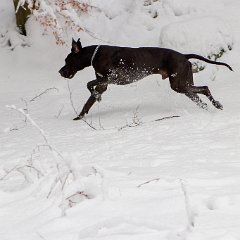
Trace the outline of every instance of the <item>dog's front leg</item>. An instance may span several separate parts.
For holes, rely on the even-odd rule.
[[[81,112],[78,117],[77,117],[72,120],[79,120],[83,118],[86,113],[87,115],[90,109],[93,105],[99,98],[100,97],[101,99],[101,94],[107,90],[107,83],[105,82],[106,83],[101,83],[94,88],[92,93],[90,90],[91,94],[91,95],[85,104]]]
[[[99,81],[98,80],[94,80],[92,81],[91,81],[87,83],[87,87],[91,94],[94,92],[94,87],[98,85],[99,85]]]
[[[106,78],[103,77],[99,78],[98,76],[98,79],[91,81],[87,83],[87,87],[93,97],[95,97],[98,102],[102,101],[101,100],[101,94],[103,93],[101,93],[95,88],[93,88],[99,85],[100,87],[100,85],[104,87],[105,84],[107,87],[108,82],[107,82]]]

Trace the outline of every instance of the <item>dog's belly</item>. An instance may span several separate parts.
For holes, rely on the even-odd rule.
[[[109,84],[124,85],[130,84],[134,82],[138,81],[150,75],[155,74],[159,74],[161,75],[163,80],[167,79],[169,77],[167,72],[162,70],[155,72],[146,71],[142,71],[138,72],[139,71],[129,72],[118,72],[112,73],[108,75],[108,82]]]
[[[111,71],[109,75],[108,76],[108,80],[109,84],[124,85],[130,84],[137,81],[142,79],[147,76],[152,74],[151,72],[143,70],[138,71],[130,69],[123,69],[119,70],[120,69]]]
[[[130,84],[139,80],[141,79],[139,79],[133,78],[135,79],[129,78],[125,78],[119,77],[121,78],[113,79],[109,79],[109,84],[124,85]]]

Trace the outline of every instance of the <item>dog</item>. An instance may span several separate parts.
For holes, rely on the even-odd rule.
[[[80,120],[87,114],[95,102],[101,100],[101,95],[107,90],[108,84],[126,85],[132,83],[152,74],[161,74],[163,79],[169,78],[170,86],[175,92],[184,94],[200,107],[206,109],[208,105],[199,98],[198,94],[202,94],[206,96],[215,108],[223,110],[222,104],[214,99],[208,87],[206,86],[194,86],[191,62],[188,60],[193,58],[204,61],[211,64],[222,65],[227,67],[233,72],[232,68],[226,63],[213,61],[195,54],[182,54],[176,51],[170,49],[154,47],[144,47],[136,48],[102,45],[95,45],[84,47],[83,48],[79,38],[76,42],[73,38],[71,52],[65,60],[65,65],[58,71],[62,77],[70,79],[74,77],[77,72],[87,67],[92,66],[95,71],[96,79],[87,83],[87,87],[91,94],[79,115],[72,120]]]

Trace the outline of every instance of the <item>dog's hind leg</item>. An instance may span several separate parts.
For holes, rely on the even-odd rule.
[[[196,94],[202,94],[206,96],[209,100],[217,109],[221,109],[222,111],[223,107],[222,104],[218,101],[215,100],[212,95],[208,87],[206,86],[191,86],[191,91]]]
[[[204,109],[207,109],[207,104],[202,101],[197,94],[192,92],[188,90],[185,92],[186,97],[187,96],[188,97],[200,107]]]
[[[205,106],[197,95],[197,94],[201,94],[205,95],[214,106],[218,109],[223,109],[223,107],[220,102],[216,101],[213,97],[208,87],[206,86],[194,86],[192,70],[192,66],[190,62],[189,63],[189,64],[187,76],[187,84],[186,89],[187,87],[188,92],[186,95],[195,102],[201,107],[206,108]]]
[[[188,64],[184,66],[184,70],[180,71],[181,69],[179,70],[180,74],[178,74],[175,76],[171,76],[169,77],[170,83],[171,88],[175,91],[179,93],[185,94],[188,97],[201,108],[205,109],[207,108],[207,104],[202,101],[197,94],[197,92],[192,91],[195,90],[192,73],[191,64],[192,63],[186,63]]]

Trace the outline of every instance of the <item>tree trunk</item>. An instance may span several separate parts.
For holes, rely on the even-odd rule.
[[[28,19],[31,14],[31,13],[30,9],[29,9],[27,4],[25,2],[24,6],[19,7],[18,11],[16,13],[16,22],[17,26],[19,29],[21,34],[26,36],[27,35],[25,25]],[[16,12],[17,8],[19,0],[13,0],[15,9]]]

